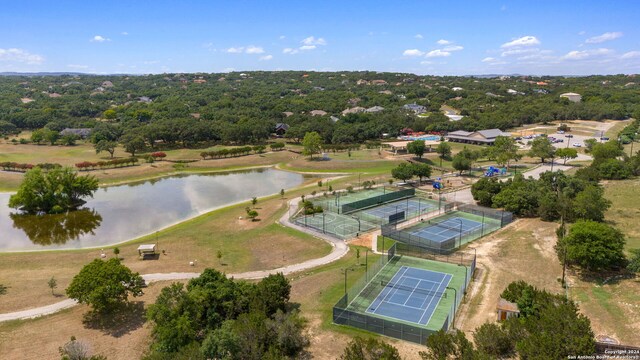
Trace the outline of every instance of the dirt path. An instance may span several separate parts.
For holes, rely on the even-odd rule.
[[[283,215],[278,222],[282,225],[287,226],[305,232],[309,233],[314,236],[328,242],[332,245],[332,251],[326,256],[274,269],[255,271],[233,274],[227,274],[227,276],[237,279],[260,279],[266,277],[271,274],[282,273],[286,275],[323,265],[330,263],[339,259],[348,252],[348,247],[344,241],[333,238],[325,234],[319,233],[307,228],[301,227],[289,221],[289,210]],[[0,314],[0,322],[15,320],[29,319],[52,314],[57,312],[77,305],[76,301],[72,299],[67,299],[56,303],[44,306],[10,313]],[[201,273],[193,272],[174,272],[170,273],[160,273],[146,274],[142,275],[143,279],[148,283],[159,281],[176,280],[186,280],[198,277]],[[302,199],[296,198],[289,202],[290,210],[294,214],[297,210],[298,204]]]

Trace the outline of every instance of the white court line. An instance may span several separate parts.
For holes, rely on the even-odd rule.
[[[429,308],[435,297],[436,296],[432,297],[431,298],[428,305],[424,309],[423,313],[420,319],[419,318],[419,323],[422,324],[422,320],[426,312]],[[438,289],[437,287],[438,290],[444,280],[444,277],[443,277],[438,285]],[[432,310],[432,315],[434,311],[435,313],[435,308],[433,312]],[[429,319],[430,320],[431,316]],[[428,322],[427,323],[428,325]]]
[[[428,320],[425,325],[428,325],[435,312],[436,311],[439,304],[442,299],[442,295],[441,297],[439,297],[437,302],[430,315]],[[450,274],[446,274],[449,278],[446,284],[445,285],[445,291],[446,289],[452,278],[452,275]],[[429,304],[425,309],[425,313],[423,313],[423,315],[420,320],[420,323],[426,312],[426,309],[428,309],[431,304],[430,302]],[[454,297],[454,305],[456,300]],[[446,280],[446,275],[444,279],[443,277],[443,282],[445,278]],[[437,289],[438,290],[440,287]]]
[[[370,305],[366,311],[367,312],[372,312],[377,314],[377,308],[378,310],[380,304],[376,306],[375,310],[371,311],[369,311],[380,295],[387,287],[385,285],[385,287],[372,303]],[[392,291],[390,289],[385,296],[381,301],[380,303],[383,303]],[[398,280],[396,280],[396,282],[400,279],[401,279],[404,274],[408,269],[409,268],[404,266],[400,269],[404,268],[404,270],[402,274]],[[399,273],[399,270],[392,278],[392,282]],[[394,293],[395,295],[395,290]]]
[[[423,310],[423,315],[425,310],[429,307],[424,307],[424,303],[430,298],[434,298],[436,296],[438,285],[436,286],[436,290],[435,291],[433,287],[434,285],[433,284],[439,284],[435,282],[431,282],[432,284],[429,289],[428,290],[423,288],[420,289],[424,290],[429,291],[433,293],[432,295],[425,296],[421,304],[420,309]]]
[[[420,284],[421,280],[418,279],[418,282],[409,295],[403,304],[403,306],[406,306],[406,302],[411,298],[417,288]]]

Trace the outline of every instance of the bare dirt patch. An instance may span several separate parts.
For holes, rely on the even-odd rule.
[[[36,359],[59,359],[58,348],[68,342],[72,336],[89,344],[93,354],[101,354],[110,359],[139,359],[148,349],[150,342],[150,329],[142,316],[144,310],[149,304],[154,302],[161,289],[170,283],[154,283],[145,289],[145,293],[142,297],[130,299],[141,310],[135,312],[126,320],[127,324],[113,328],[104,328],[87,326],[81,321],[83,314],[90,309],[86,306],[78,306],[54,315],[32,320],[6,323],[0,324],[0,353],[3,359],[19,359],[23,360]]]

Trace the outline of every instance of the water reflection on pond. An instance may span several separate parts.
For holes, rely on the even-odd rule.
[[[216,208],[249,199],[254,196],[263,196],[276,193],[283,189],[291,188],[301,184],[303,180],[303,175],[271,169],[260,169],[250,171],[210,174],[196,174],[156,179],[138,183],[99,189],[93,199],[89,199],[82,209],[67,214],[45,215],[41,216],[20,214],[7,206],[10,194],[0,194],[0,251],[96,247],[109,245],[135,238]]]

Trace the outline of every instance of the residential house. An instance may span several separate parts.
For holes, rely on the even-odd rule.
[[[464,89],[460,87],[454,87],[450,90],[455,91],[463,91]]]
[[[342,115],[352,114],[359,113],[366,111],[366,109],[362,107],[354,107],[352,108],[346,109],[341,112]]]
[[[380,106],[374,106],[365,110],[365,112],[370,113],[375,113],[380,112],[384,110],[384,107]]]
[[[576,103],[580,102],[581,100],[581,96],[580,94],[569,92],[571,93],[564,93],[560,95],[560,98],[566,98],[570,101]]]
[[[139,103],[140,102],[147,103],[151,103],[153,100],[149,97],[146,96],[142,96],[138,98]]]
[[[290,127],[288,124],[282,123],[277,123],[275,127],[275,133],[280,136],[283,136],[289,128]]]
[[[372,80],[370,83],[370,84],[375,85],[387,85],[387,82],[384,80]]]
[[[338,121],[339,119],[338,117],[334,116],[330,116],[330,121],[331,119],[334,123]]]
[[[287,111],[282,113],[282,114],[286,116],[284,117],[288,117],[294,115],[294,113],[292,112]]]
[[[310,110],[310,115],[313,116],[324,116],[328,113],[322,110],[312,110],[311,112]]]
[[[71,135],[75,135],[83,139],[85,139],[91,135],[92,129],[90,128],[66,128],[59,132],[60,136]]]
[[[409,110],[415,113],[416,114],[421,114],[425,112],[426,112],[426,107],[421,105],[415,104],[417,103],[413,103],[411,104],[407,104],[402,107],[406,110]]]
[[[104,88],[110,88],[114,86],[112,82],[107,80],[107,81],[102,82],[101,86]]]
[[[448,133],[445,137],[446,141],[474,144],[478,144],[482,145],[485,144],[489,145],[493,144],[498,136],[511,136],[510,132],[509,134],[498,129],[490,129],[486,130],[471,132],[460,130]]]

